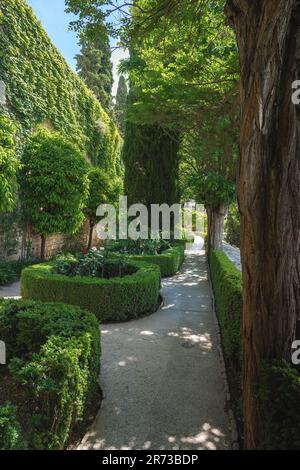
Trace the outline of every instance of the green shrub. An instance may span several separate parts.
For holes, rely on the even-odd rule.
[[[240,216],[237,204],[232,204],[229,208],[229,209],[225,224],[225,240],[230,244],[237,247],[240,247],[241,226],[239,225],[241,224],[240,220]]]
[[[300,450],[300,375],[296,369],[284,361],[273,361],[265,364],[258,386],[258,393],[260,400],[264,426],[264,440],[261,444],[262,449],[291,450]]]
[[[225,358],[233,365],[235,369],[239,371],[241,367],[241,326],[242,304],[242,276],[240,272],[222,251],[212,250],[210,254],[210,270],[216,306],[216,310],[220,326],[224,350]]]
[[[161,275],[163,277],[171,276],[178,272],[184,260],[185,252],[185,240],[184,242],[180,242],[168,249],[159,254],[150,255],[142,255],[130,256],[130,259],[139,260],[157,265],[160,269]]]
[[[11,283],[18,280],[20,277],[22,270],[26,267],[33,264],[33,261],[19,260],[17,261],[10,261],[12,262],[4,261],[0,261],[0,286],[3,286]]]
[[[87,404],[92,398],[96,388],[100,361],[100,336],[98,322],[94,315],[77,307],[73,307],[58,303],[51,304],[31,301],[10,301],[0,302],[0,336],[6,343],[8,363],[11,373],[15,376],[22,386],[22,390],[35,404],[29,425],[28,446],[35,449],[58,449],[63,448],[75,423],[80,419]]]
[[[16,407],[9,403],[6,404],[0,407],[0,450],[14,450],[18,449],[19,445],[20,431],[20,427],[16,417]]]
[[[115,277],[108,279],[93,277],[67,276],[53,273],[53,263],[46,263],[26,268],[22,273],[21,280],[21,286],[22,294],[25,299],[32,299],[44,301],[59,301],[68,304],[77,305],[94,313],[100,320],[119,321],[135,318],[155,310],[158,303],[160,287],[160,272],[157,266],[129,259],[127,265],[137,270],[132,274],[121,277]]]

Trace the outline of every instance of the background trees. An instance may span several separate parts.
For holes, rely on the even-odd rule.
[[[119,129],[122,135],[124,136],[125,128],[125,122],[126,108],[127,102],[128,90],[125,77],[122,75],[120,75],[118,85],[115,104],[114,109],[115,114]]]
[[[41,235],[41,258],[45,258],[45,251],[46,237],[55,233],[73,234],[80,228],[84,220],[83,210],[88,196],[87,164],[79,150],[58,133],[50,133],[44,129],[41,129],[28,140],[22,156],[21,189],[22,204],[25,217],[31,224],[34,230]]]
[[[80,39],[81,49],[80,54],[76,54],[77,70],[79,75],[84,81],[91,91],[92,90],[97,98],[106,110],[111,110],[112,106],[112,98],[111,94],[113,81],[111,57],[109,39],[105,26],[103,24],[102,26],[93,37],[82,35]]]

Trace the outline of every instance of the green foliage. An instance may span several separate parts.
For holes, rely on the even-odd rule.
[[[229,208],[228,214],[226,219],[225,228],[225,240],[230,244],[237,247],[240,247],[241,229],[241,225],[240,216],[237,204],[231,204]]]
[[[90,223],[94,226],[98,222],[100,218],[96,216],[97,207],[101,204],[111,204],[116,205],[118,201],[120,195],[122,191],[122,182],[120,178],[112,180],[109,174],[101,169],[96,167],[97,168],[91,168],[88,175],[89,183],[89,197],[85,209],[85,214],[89,219]]]
[[[54,264],[53,272],[69,276],[86,276],[110,279],[112,277],[122,277],[126,275],[131,274],[137,270],[127,265],[123,257],[113,257],[112,254],[103,248],[94,248],[85,253],[74,255],[69,254],[66,256],[62,255],[55,259]]]
[[[16,450],[19,448],[20,428],[19,424],[16,417],[16,408],[12,404],[8,403],[0,407],[0,450]]]
[[[265,364],[258,384],[258,390],[265,429],[264,436],[264,442],[261,443],[261,448],[269,450],[300,450],[300,376],[298,371],[289,364],[283,361],[273,361]]]
[[[58,133],[52,134],[45,129],[41,129],[32,136],[27,143],[22,158],[21,192],[23,207],[26,218],[30,221],[34,229],[45,236],[57,233],[71,234],[76,232],[81,226],[84,220],[83,210],[88,196],[88,190],[87,165],[81,153],[77,148]]]
[[[61,133],[66,137],[70,138],[90,160],[93,164],[98,165],[110,172],[114,176],[119,170],[119,155],[120,137],[117,129],[110,117],[106,114],[101,105],[79,77],[70,68],[51,42],[46,33],[25,0],[16,0],[9,2],[1,0],[0,5],[1,15],[0,42],[1,46],[0,63],[0,79],[6,84],[7,100],[10,105],[10,111],[18,124],[18,147],[22,148],[24,140],[35,129],[38,124],[42,124]]]
[[[224,176],[219,173],[213,172],[208,172],[206,173],[194,174],[190,180],[190,187],[193,188],[193,191],[196,196],[197,201],[205,204],[205,206],[216,207],[222,202],[227,205],[232,201],[235,195],[235,184],[232,182],[227,180]]]
[[[212,250],[210,254],[210,269],[212,282],[216,305],[216,309],[221,331],[225,357],[237,371],[241,371],[241,326],[242,304],[242,275],[234,265],[222,251]]]
[[[19,241],[21,233],[20,226],[21,217],[18,209],[11,212],[0,213],[0,258],[6,258],[10,256],[18,253]]]
[[[180,199],[179,192],[178,175],[179,163],[178,154],[180,139],[178,132],[161,128],[157,126],[141,126],[128,122],[126,125],[126,129],[123,150],[123,157],[125,168],[125,192],[128,196],[129,204],[140,203],[145,204],[149,209],[151,204],[159,204],[166,203],[170,205],[174,203],[178,203]]]
[[[124,254],[128,256],[128,259],[147,262],[159,266],[162,278],[163,277],[171,276],[178,272],[184,260],[185,248],[185,241],[181,241],[171,244],[165,240],[136,240],[136,241],[128,239],[123,241],[113,242],[107,247],[108,250]]]
[[[132,274],[122,277],[114,277],[110,279],[106,279],[95,277],[82,277],[78,276],[72,277],[53,273],[53,264],[49,263],[32,266],[22,271],[21,284],[22,296],[26,299],[34,299],[44,301],[56,301],[79,306],[92,312],[101,320],[118,321],[123,321],[153,312],[157,308],[160,288],[160,275],[159,268],[151,264],[128,260],[127,264],[137,271]]]
[[[111,95],[113,80],[112,68],[109,39],[105,25],[101,24],[97,32],[97,37],[95,34],[92,38],[85,35],[80,36],[81,51],[76,56],[78,74],[84,81],[89,88],[95,95],[102,105],[104,109],[111,110],[112,106],[112,97]]]
[[[0,286],[6,285],[11,283],[19,279],[21,274],[22,270],[26,267],[33,264],[33,260],[3,261],[0,260]]]
[[[28,447],[35,449],[60,449],[65,445],[74,425],[81,417],[87,403],[92,397],[96,387],[99,370],[100,342],[98,321],[92,314],[75,307],[67,306],[59,303],[53,304],[41,303],[30,301],[2,301],[0,305],[0,330],[1,338],[6,342],[10,371],[17,379],[30,400],[34,400],[34,408],[29,424]]]
[[[124,135],[125,129],[125,120],[127,100],[128,91],[126,82],[125,78],[122,74],[119,79],[114,110],[119,129],[122,135]]]
[[[15,206],[17,183],[16,173],[19,167],[15,152],[15,136],[16,128],[10,119],[0,114],[0,212],[7,211],[11,211]]]
[[[177,273],[181,267],[184,260],[185,246],[185,242],[183,243],[179,243],[166,250],[159,254],[151,255],[152,254],[137,255],[131,256],[130,259],[139,260],[157,265],[160,269],[161,275],[162,277],[166,277],[171,276]]]

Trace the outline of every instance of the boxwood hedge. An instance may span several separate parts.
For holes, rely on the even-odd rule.
[[[300,380],[299,369],[287,362],[280,360],[272,360],[264,362],[260,377],[256,387],[256,392],[260,402],[260,409],[264,427],[263,440],[258,446],[262,449],[290,449],[300,449]],[[242,410],[240,400],[242,393],[241,377],[242,373],[242,344],[241,329],[242,307],[242,275],[224,253],[223,251],[211,251],[209,255],[211,279],[214,293],[216,310],[220,326],[222,340],[233,404],[239,422],[242,418]]]
[[[26,433],[21,435],[19,426],[16,419],[16,405],[20,403],[4,404],[0,409],[0,429],[5,428],[5,432],[0,434],[0,449],[24,448],[41,449],[60,449],[64,447],[76,422],[81,418],[86,407],[95,395],[100,364],[100,334],[98,322],[94,315],[77,307],[56,303],[47,303],[28,301],[7,300],[0,302],[0,338],[6,343],[8,367],[12,375],[21,385],[20,390],[33,410],[27,408],[27,422],[25,427]],[[12,396],[12,401],[19,398]],[[24,425],[24,415],[21,423]]]
[[[102,321],[125,321],[155,311],[159,301],[160,283],[160,272],[158,266],[139,261],[131,260],[126,263],[136,269],[135,273],[121,277],[115,277],[108,279],[77,276],[72,277],[53,273],[53,263],[45,263],[29,267],[23,270],[21,278],[21,289],[23,298],[45,301],[59,301],[68,304],[77,305],[92,312]]]
[[[138,255],[130,256],[130,259],[139,260],[157,265],[160,269],[161,275],[163,277],[171,276],[178,272],[184,260],[185,248],[186,241],[175,243],[177,244],[159,254],[153,255]]]

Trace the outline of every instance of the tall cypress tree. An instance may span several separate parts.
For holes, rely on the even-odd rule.
[[[115,114],[119,129],[122,135],[124,135],[125,129],[125,120],[126,104],[127,100],[128,90],[125,78],[122,74],[119,79],[117,92],[116,97],[116,101],[114,109],[115,110]]]
[[[106,110],[110,110],[112,107],[112,97],[111,95],[113,80],[110,46],[108,32],[103,24],[103,28],[99,28],[99,32],[92,36],[83,34],[80,40],[81,48],[80,53],[76,55],[77,67],[78,75],[85,81],[86,85],[90,88]]]

